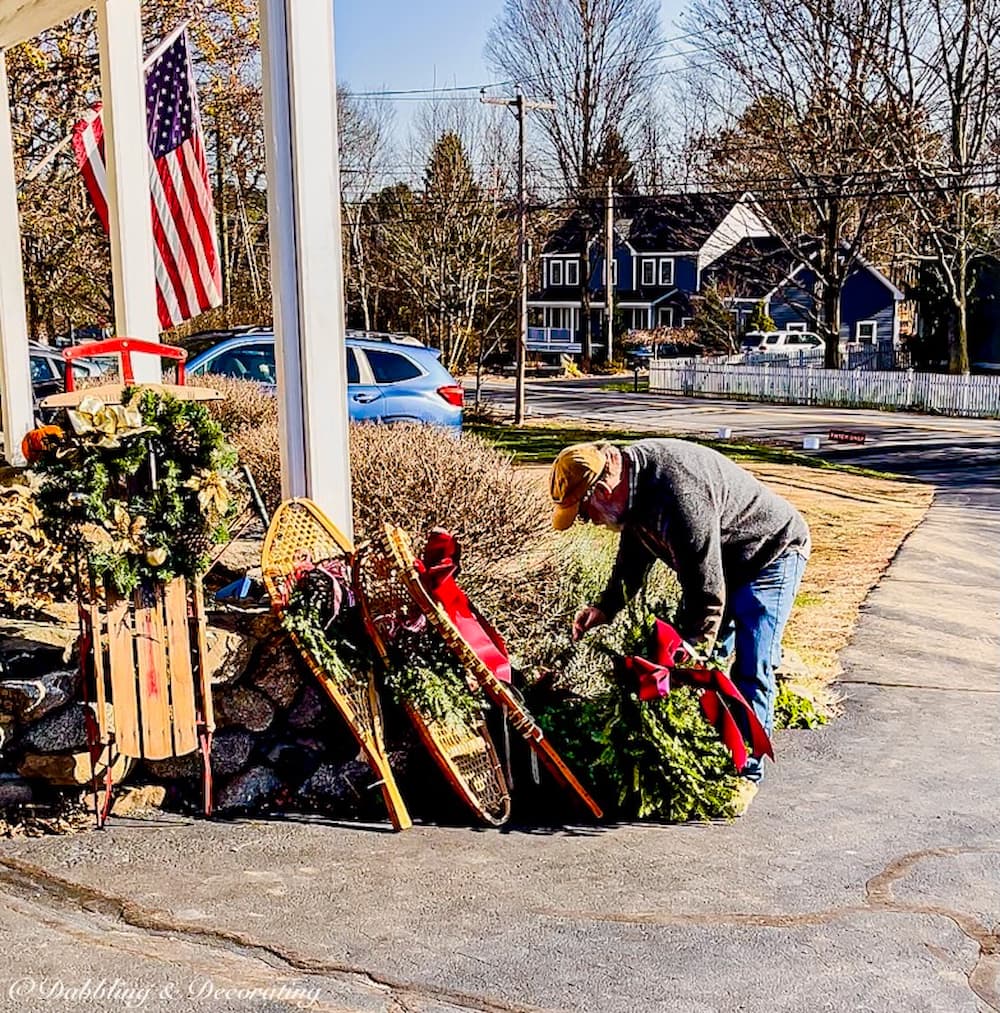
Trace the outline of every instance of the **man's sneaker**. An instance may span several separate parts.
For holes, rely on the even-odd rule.
[[[758,791],[758,784],[745,778],[741,778],[740,783],[730,805],[730,815],[734,818],[742,817],[746,813]]]

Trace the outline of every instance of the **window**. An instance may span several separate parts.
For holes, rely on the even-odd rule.
[[[877,321],[871,320],[869,321],[858,321],[856,325],[856,339],[859,343],[866,344],[875,344],[877,340]]]
[[[672,286],[674,282],[674,259],[664,258],[659,260],[659,285],[665,287]]]
[[[359,367],[354,349],[346,347],[347,380],[348,384],[356,384],[360,383]]]
[[[367,349],[366,354],[377,384],[389,384],[412,379],[423,374],[420,368],[408,358],[399,353],[381,350]]]
[[[765,338],[765,344],[770,345],[776,345],[779,341],[780,335],[775,334],[769,335]]]
[[[579,262],[576,260],[567,260],[565,264],[564,275],[565,285],[575,287],[579,285]]]
[[[30,356],[30,370],[32,383],[38,383],[53,379],[55,375],[51,361],[46,356]]]
[[[641,284],[644,286],[654,286],[656,283],[656,261],[652,259],[644,259],[641,263]]]
[[[554,259],[549,261],[549,284],[554,287],[563,285],[563,261]]]
[[[224,350],[206,364],[206,372],[267,384],[276,384],[275,357],[275,348],[271,342],[248,345]]]
[[[798,333],[806,331],[806,323],[801,321],[797,322],[788,322],[784,328],[789,332],[794,332]]]
[[[658,307],[658,325],[661,327],[673,327],[673,307]]]
[[[616,287],[618,282],[618,261],[613,259],[611,262],[611,283],[612,287]]]

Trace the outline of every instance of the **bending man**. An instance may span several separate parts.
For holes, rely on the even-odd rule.
[[[585,631],[610,621],[639,590],[654,560],[661,559],[676,572],[683,593],[678,628],[683,637],[707,655],[717,646],[724,653],[735,651],[731,677],[770,734],[773,727],[775,672],[781,658],[781,639],[810,550],[809,527],[795,508],[721,453],[683,440],[646,438],[623,449],[607,444],[580,444],[563,449],[552,466],[549,489],[555,505],[553,524],[558,531],[570,527],[577,518],[622,532],[610,582],[598,601],[581,609],[574,620],[573,637],[578,640]],[[742,772],[747,781],[744,797],[748,805],[762,774],[762,760],[752,758]]]

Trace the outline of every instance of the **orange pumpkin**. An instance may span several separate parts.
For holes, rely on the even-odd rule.
[[[38,460],[42,454],[50,449],[49,439],[59,442],[63,437],[65,432],[58,426],[52,425],[45,425],[28,432],[24,438],[21,446],[22,454],[29,463]]]

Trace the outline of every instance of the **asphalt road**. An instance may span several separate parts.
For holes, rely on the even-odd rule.
[[[601,389],[609,380],[539,380],[526,385],[527,418],[582,419],[665,434],[716,437],[721,429],[730,428],[733,440],[752,439],[783,443],[801,450],[804,437],[815,436],[821,439],[819,455],[928,479],[950,481],[956,466],[965,473],[978,472],[983,480],[995,483],[1000,475],[1000,420],[966,419],[898,412],[777,405],[670,395],[613,392]],[[513,383],[493,382],[484,386],[485,400],[509,411],[513,405]],[[865,436],[864,444],[838,444],[828,439],[830,429]]]
[[[1000,680],[1000,503],[988,467],[990,425],[893,417],[877,434],[883,453],[914,462],[934,444],[942,483],[933,505],[864,606],[854,638],[842,656],[845,715],[820,731],[779,733],[778,758],[747,818],[711,826],[512,827],[502,832],[422,825],[397,836],[383,828],[289,820],[114,819],[105,832],[58,838],[0,841],[0,1011],[223,1010],[378,1010],[382,1013],[537,1010],[642,1013],[1000,1013],[1000,834],[998,828]],[[702,405],[603,404],[603,394],[532,389],[533,406],[582,398],[618,425],[696,424]],[[786,410],[712,405],[748,421],[748,436],[814,425],[816,418],[782,422]],[[967,460],[955,449],[974,436],[983,443]]]

